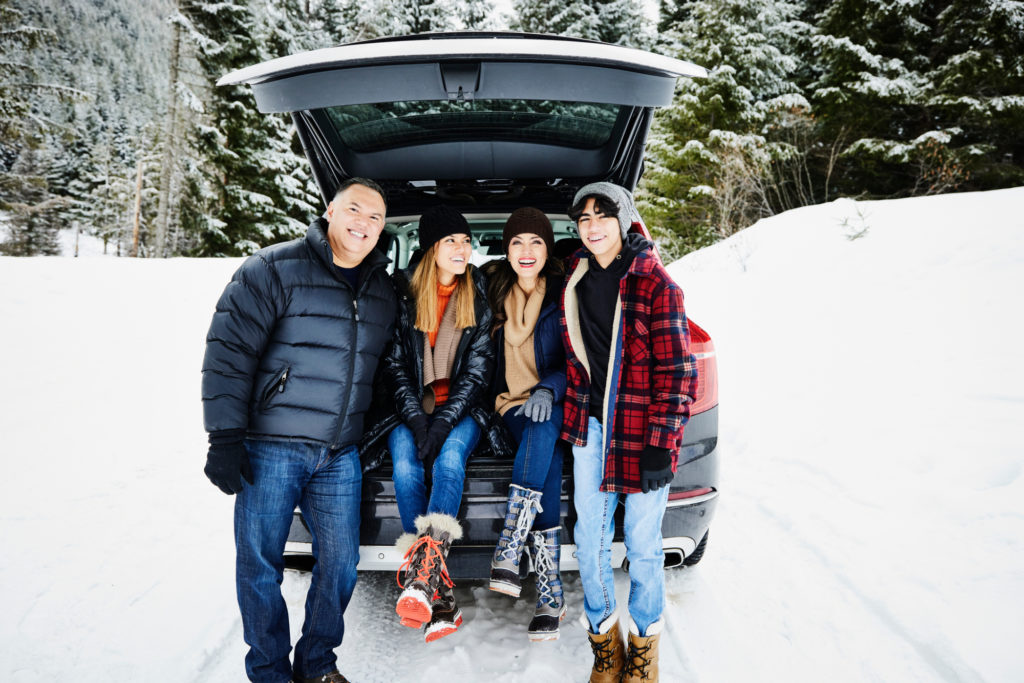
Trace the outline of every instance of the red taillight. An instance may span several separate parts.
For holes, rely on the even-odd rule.
[[[690,410],[691,414],[700,413],[718,405],[718,384],[716,354],[710,335],[692,320],[688,319],[689,329],[691,340],[691,352],[696,357],[698,372],[698,382],[695,400]]]
[[[677,492],[671,492],[668,497],[668,501],[687,499],[705,495],[710,493],[714,490],[710,488],[701,488],[692,490]]]

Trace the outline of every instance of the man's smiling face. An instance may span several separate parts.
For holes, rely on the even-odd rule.
[[[328,239],[332,248],[335,264],[344,267],[356,267],[376,245],[385,224],[386,206],[384,200],[378,192],[363,185],[353,184],[337,195],[327,208],[328,230]]]
[[[578,233],[585,247],[604,265],[604,261],[612,259],[621,250],[623,242],[618,219],[616,215],[607,215],[595,206],[596,200],[592,197],[587,199],[584,209],[577,221]]]

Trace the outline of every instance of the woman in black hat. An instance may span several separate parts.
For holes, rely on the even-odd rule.
[[[401,421],[389,434],[388,447],[392,457],[396,499],[404,531],[396,544],[405,554],[403,591],[395,608],[404,626],[424,627],[427,643],[456,631],[462,620],[452,592],[453,584],[446,571],[445,560],[451,544],[463,535],[456,515],[461,503],[466,463],[481,434],[469,410],[485,400],[494,362],[494,348],[489,335],[492,317],[487,303],[483,278],[470,263],[472,248],[470,227],[461,213],[447,206],[438,206],[424,212],[419,222],[419,242],[424,253],[407,283],[401,275],[395,278],[402,297],[392,351],[385,362],[385,376]]]
[[[490,280],[488,295],[494,315],[494,333],[498,358],[492,390],[495,408],[518,443],[503,528],[491,562],[490,589],[516,597],[520,594],[520,564],[525,547],[530,552],[537,578],[538,604],[528,630],[531,641],[556,640],[565,610],[559,571],[560,541],[560,498],[562,475],[562,450],[558,442],[562,419],[561,402],[566,388],[565,355],[559,325],[562,264],[555,256],[552,226],[546,215],[536,208],[524,207],[512,212],[502,233],[506,258],[488,269]]]

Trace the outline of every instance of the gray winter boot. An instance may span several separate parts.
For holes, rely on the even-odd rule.
[[[453,583],[448,574],[445,560],[452,543],[462,537],[462,530],[456,518],[440,513],[433,513],[417,517],[415,524],[419,534],[406,552],[404,565],[399,569],[399,584],[404,588],[395,607],[403,625],[418,628],[431,620],[433,597],[443,583],[452,588]]]
[[[540,504],[541,492],[528,489],[512,484],[509,492],[503,530],[492,558],[489,589],[518,598],[521,592],[520,573],[520,562],[529,531],[538,512],[543,511]]]
[[[566,610],[559,570],[560,554],[559,526],[551,529],[531,532],[529,550],[536,575],[537,599],[535,614],[529,626],[528,633],[531,641],[557,640],[559,636],[559,623],[566,615]]]

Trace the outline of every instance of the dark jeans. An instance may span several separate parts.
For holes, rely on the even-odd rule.
[[[362,472],[355,446],[332,452],[328,447],[302,443],[248,440],[246,444],[256,484],[245,484],[235,503],[236,581],[245,642],[251,647],[245,659],[249,680],[282,683],[292,678],[294,668],[289,664],[290,638],[287,609],[280,588],[283,577],[283,554],[295,507],[299,506],[312,535],[312,551],[315,561],[306,602],[302,634],[295,648],[294,675],[311,678],[335,669],[335,649],[341,644],[344,632],[344,613],[355,586],[359,547],[360,504]]]
[[[562,449],[557,444],[562,422],[562,407],[556,404],[548,421],[536,423],[524,415],[514,416],[515,408],[509,409],[502,418],[519,444],[513,467],[512,483],[522,487],[542,492],[541,504],[542,510],[534,520],[533,528],[539,530],[554,528],[560,524],[560,501],[562,474]]]

